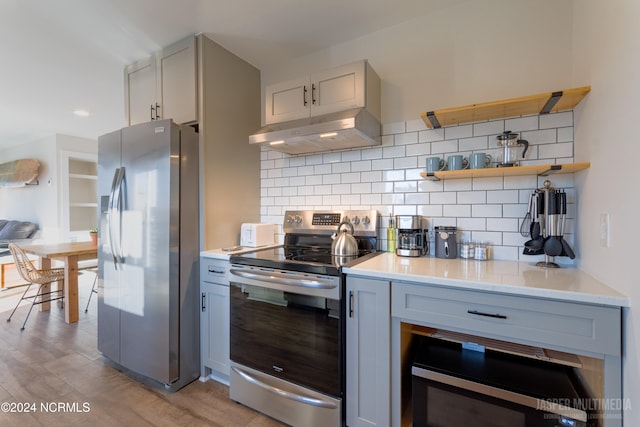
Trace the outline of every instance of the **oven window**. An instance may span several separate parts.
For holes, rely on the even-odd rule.
[[[321,392],[340,397],[340,337],[341,326],[339,301],[335,300],[285,292],[256,286],[232,284],[230,291],[230,357],[232,361]]]

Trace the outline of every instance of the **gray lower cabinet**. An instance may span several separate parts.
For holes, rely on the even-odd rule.
[[[387,427],[391,422],[390,406],[391,392],[390,295],[390,282],[381,280],[348,276],[346,288],[347,304],[346,337],[346,418],[348,427],[373,426]]]
[[[201,322],[201,374],[203,378],[211,377],[223,383],[228,384],[230,366],[229,361],[229,283],[227,275],[228,269],[228,261],[222,260],[214,260],[206,258],[201,258],[201,282],[200,286],[201,308],[200,318]]]
[[[599,391],[595,396],[597,402],[617,402],[609,406],[603,405],[603,427],[620,427],[622,423],[622,380],[621,376],[622,338],[621,308],[583,303],[471,290],[435,285],[392,282],[393,362],[402,360],[401,323],[405,323],[467,334],[569,353],[590,358],[581,375],[590,376]],[[399,392],[393,395],[393,427],[400,427],[403,404]],[[398,366],[392,367],[394,391],[401,390],[402,374]]]

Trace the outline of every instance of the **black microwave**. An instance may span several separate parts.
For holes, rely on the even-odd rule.
[[[591,427],[589,412],[584,409],[583,393],[571,368],[557,364],[489,350],[482,352],[462,348],[461,344],[421,336],[417,345],[416,355],[412,368],[412,410],[414,427],[461,427],[465,426],[484,427]]]

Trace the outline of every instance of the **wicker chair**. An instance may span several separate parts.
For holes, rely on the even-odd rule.
[[[32,304],[21,328],[23,331],[34,305],[63,299],[63,289],[60,287],[54,291],[43,292],[48,284],[56,281],[60,281],[64,279],[64,268],[40,269],[36,269],[21,247],[11,242],[8,247],[14,258],[16,266],[20,275],[28,284],[27,288],[8,318],[6,322],[10,322],[12,317],[16,310],[23,300],[32,300]],[[38,291],[33,295],[27,295],[32,285],[38,285]]]

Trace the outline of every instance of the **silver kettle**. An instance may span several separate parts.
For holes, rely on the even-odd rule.
[[[353,225],[348,221],[342,221],[337,228],[337,232],[332,235],[331,253],[335,264],[341,265],[356,258],[358,255],[358,244],[353,235],[354,231]],[[341,231],[342,225],[348,225],[350,229],[348,233],[346,229],[342,230]]]

